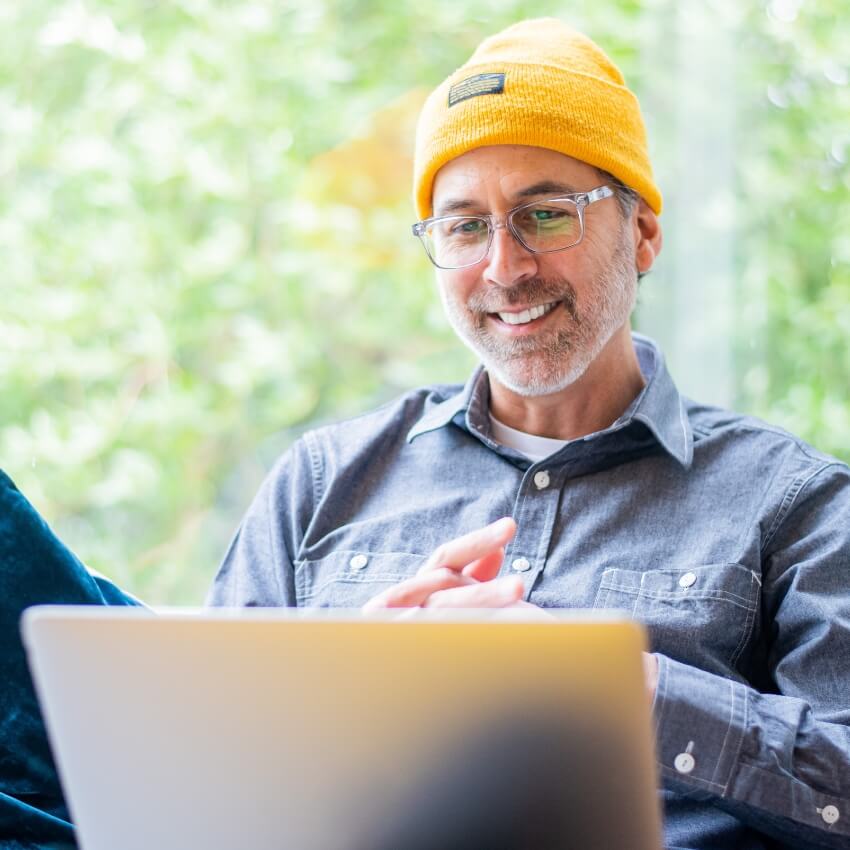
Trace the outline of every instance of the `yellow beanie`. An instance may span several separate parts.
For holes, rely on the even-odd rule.
[[[483,41],[468,62],[447,78],[428,98],[418,120],[414,168],[414,200],[420,218],[431,216],[433,180],[438,170],[449,161],[474,148],[502,144],[520,144],[555,150],[608,172],[639,193],[656,213],[661,213],[662,198],[653,178],[647,147],[646,133],[637,98],[627,87],[619,70],[593,41],[555,18],[522,21]]]

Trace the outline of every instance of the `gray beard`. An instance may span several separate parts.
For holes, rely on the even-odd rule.
[[[465,306],[450,303],[446,293],[447,287],[440,287],[444,308],[451,324],[461,339],[482,361],[489,374],[505,387],[521,396],[532,397],[553,394],[568,387],[580,378],[618,330],[628,322],[636,301],[637,281],[634,253],[631,242],[625,239],[625,228],[621,235],[620,246],[607,267],[594,279],[587,292],[584,307],[579,306],[575,287],[566,279],[545,280],[537,277],[507,289],[490,287],[472,295]],[[513,304],[541,304],[559,300],[553,312],[566,311],[570,324],[542,339],[528,338],[502,339],[487,330],[488,314]]]

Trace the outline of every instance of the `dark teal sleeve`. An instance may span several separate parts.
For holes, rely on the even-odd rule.
[[[19,620],[23,610],[32,605],[49,604],[135,605],[139,603],[106,579],[93,576],[61,542],[6,475],[0,470],[0,683],[0,847],[16,850],[27,848],[76,848],[73,829],[62,794],[27,664],[19,630]]]

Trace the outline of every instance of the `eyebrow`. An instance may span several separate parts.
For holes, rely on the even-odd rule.
[[[572,185],[550,180],[544,180],[522,190],[515,197],[524,199],[542,195],[562,195],[575,194],[581,191]]]
[[[548,196],[559,196],[579,193],[579,189],[569,184],[551,180],[543,180],[519,191],[514,197],[518,200],[525,200],[543,195]],[[449,200],[439,205],[439,209],[434,209],[434,214],[439,216],[446,215],[461,211],[473,209],[478,206],[478,202],[465,198],[458,198]]]

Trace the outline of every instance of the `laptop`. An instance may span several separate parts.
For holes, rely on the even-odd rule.
[[[238,847],[266,850],[607,850],[659,850],[662,845],[651,723],[640,655],[647,642],[641,626],[609,612],[566,614],[545,621],[527,619],[519,612],[432,612],[428,610],[367,614],[354,610],[269,609],[159,612],[101,606],[28,608],[22,622],[23,637],[63,786],[83,850],[231,850]]]

